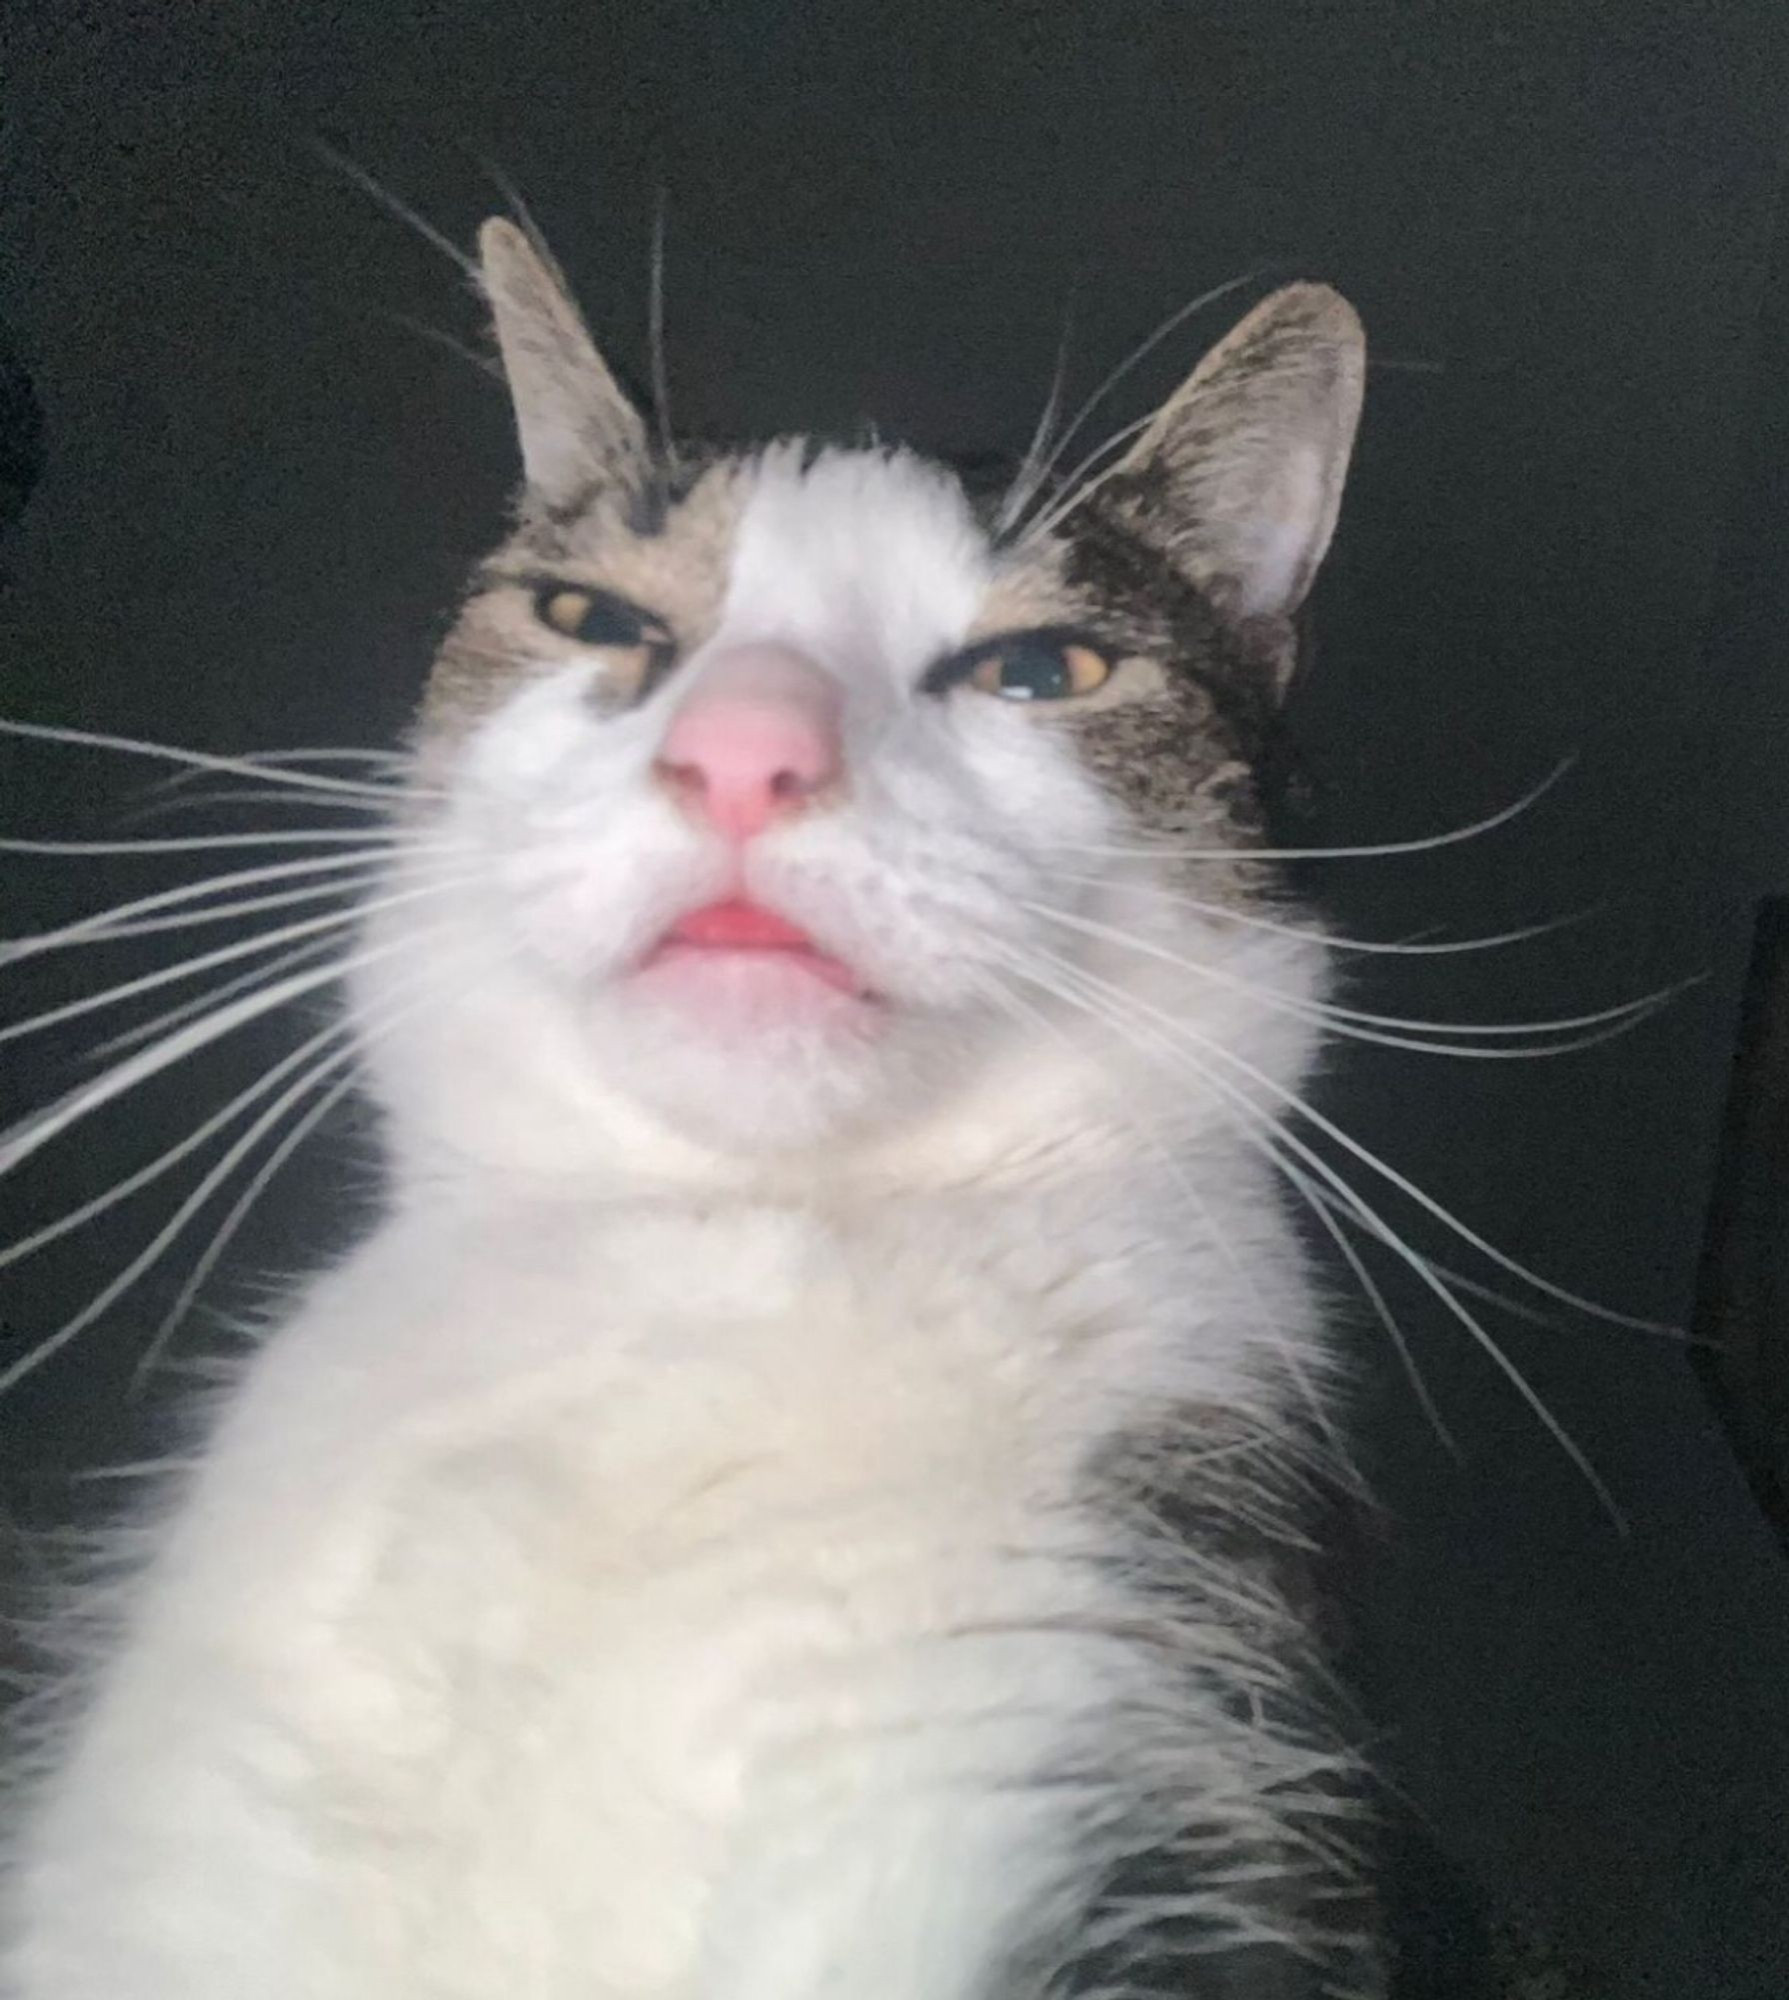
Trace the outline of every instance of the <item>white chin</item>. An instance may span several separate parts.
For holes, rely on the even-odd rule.
[[[887,1009],[864,992],[838,962],[789,951],[728,951],[673,949],[659,953],[619,989],[630,1012],[643,1011],[682,1025],[686,1034],[711,1038],[743,1053],[811,1039],[856,1041],[874,1037],[885,1023]]]
[[[890,1011],[885,1004],[816,971],[792,953],[667,953],[613,989],[611,997],[626,1063],[617,1080],[691,1137],[732,1150],[794,1149],[813,1144],[854,1120],[879,1093]]]

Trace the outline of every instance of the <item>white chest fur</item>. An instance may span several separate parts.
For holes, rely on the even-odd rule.
[[[266,1350],[218,1439],[84,1745],[51,1800],[36,1888],[47,1904],[65,1850],[103,1887],[88,1926],[49,1921],[26,1944],[24,1995],[214,1998],[177,1980],[191,1926],[208,1927],[217,2000],[249,1978],[268,1999],[353,1992],[405,2000],[683,2000],[975,1994],[1021,1914],[1074,1893],[1073,1840],[1044,1778],[1094,1737],[1141,1669],[1096,1636],[1126,1609],[1077,1490],[1094,1448],[1164,1401],[1256,1398],[1228,1267],[1193,1248],[1165,1270],[1117,1208],[1071,1231],[1051,1211],[925,1204],[840,1216],[637,1211],[594,1229],[586,1216],[539,1210],[449,1229],[397,1220],[327,1283]],[[172,1972],[157,1985],[134,1926],[155,1901]],[[139,1848],[145,1818],[164,1828],[152,1858]]]

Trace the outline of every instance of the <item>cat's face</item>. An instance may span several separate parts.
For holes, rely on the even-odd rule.
[[[1139,846],[1245,854],[1253,802],[1249,762],[1292,650],[1291,619],[1330,534],[1360,396],[1359,330],[1334,294],[1298,287],[1261,308],[1173,399],[1120,469],[1061,518],[1014,529],[941,467],[900,452],[774,445],[756,453],[669,461],[651,447],[550,272],[513,230],[488,226],[485,262],[530,482],[516,534],[482,570],[439,660],[423,715],[415,849],[395,883],[421,890],[374,926],[392,949],[360,986],[368,1038],[421,976],[431,1001],[388,1038],[388,1093],[458,1146],[545,1166],[594,1160],[619,1137],[762,1155],[894,1128],[954,1107],[988,1117],[990,1079],[1044,1101],[1089,1089],[1072,1018],[1117,993],[1156,1006],[1175,954],[1235,963],[1251,944],[1222,913],[1257,892],[1248,866],[1151,860]],[[1170,885],[1216,908],[1199,915],[1159,893]],[[1153,942],[1156,954],[1101,936],[1108,925]],[[1207,1000],[1235,1015],[1232,988]]]

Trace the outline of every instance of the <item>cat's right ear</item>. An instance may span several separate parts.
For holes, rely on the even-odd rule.
[[[601,357],[556,267],[515,223],[497,217],[484,222],[478,236],[481,281],[492,310],[496,334],[513,405],[527,487],[550,508],[571,504],[600,482],[625,479],[648,452],[646,428]]]

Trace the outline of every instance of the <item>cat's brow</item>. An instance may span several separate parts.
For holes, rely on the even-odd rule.
[[[554,583],[580,582],[584,580],[565,567],[536,564],[512,565],[502,561],[492,561],[480,565],[473,571],[471,582],[474,593],[509,587],[531,589]]]

